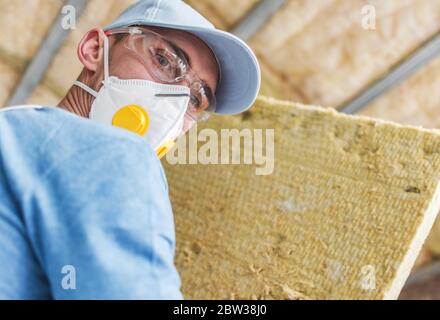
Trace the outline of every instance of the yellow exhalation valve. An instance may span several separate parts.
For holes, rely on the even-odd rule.
[[[144,135],[148,131],[150,122],[148,114],[146,110],[141,107],[137,105],[129,105],[122,108],[116,112],[114,116],[112,121],[112,125],[131,131],[140,135]]]

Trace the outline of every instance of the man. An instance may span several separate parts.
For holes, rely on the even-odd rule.
[[[173,263],[175,240],[173,219],[166,180],[159,159],[168,151],[173,141],[209,112],[235,114],[246,110],[255,100],[260,84],[260,73],[257,61],[249,47],[232,35],[215,29],[210,23],[185,3],[174,0],[143,0],[133,5],[108,27],[89,31],[78,45],[78,56],[84,67],[78,79],[56,109],[37,106],[23,106],[8,108],[0,113],[0,299],[181,299],[180,280]]]

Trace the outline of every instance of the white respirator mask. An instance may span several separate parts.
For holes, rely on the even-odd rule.
[[[190,99],[190,88],[179,85],[164,84],[146,80],[133,79],[125,80],[109,75],[109,39],[104,36],[104,79],[102,88],[97,92],[78,80],[73,83],[95,97],[90,113],[89,118],[100,123],[107,124],[126,129],[142,136],[156,152],[160,159],[171,149],[176,139],[183,133],[184,118]]]

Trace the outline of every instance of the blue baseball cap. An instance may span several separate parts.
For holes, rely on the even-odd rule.
[[[125,11],[111,24],[105,27],[103,31],[135,25],[155,26],[176,29],[190,32],[206,43],[211,49],[218,60],[220,71],[220,81],[215,95],[217,103],[216,113],[225,114],[238,114],[250,108],[256,99],[261,85],[261,74],[258,60],[250,47],[242,40],[230,33],[217,29],[205,18],[189,5],[180,0],[141,0],[132,5]]]

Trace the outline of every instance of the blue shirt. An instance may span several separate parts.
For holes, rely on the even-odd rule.
[[[56,108],[28,108],[0,111],[0,299],[181,299],[180,280],[174,265],[175,238],[173,216],[163,169],[153,150],[138,136],[127,131],[109,126],[102,125]]]

